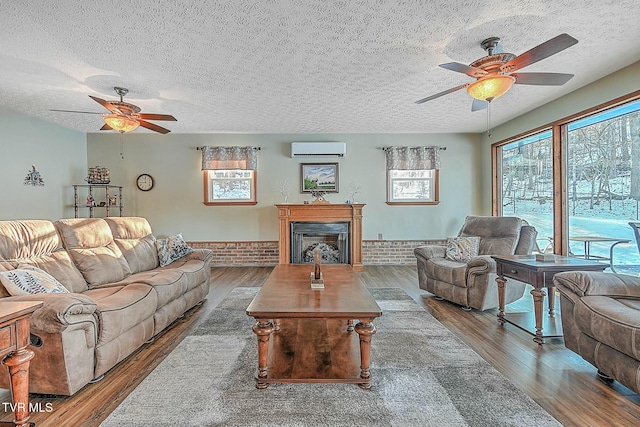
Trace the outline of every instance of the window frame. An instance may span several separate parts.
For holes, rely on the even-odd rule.
[[[257,205],[257,171],[252,169],[211,169],[203,171],[204,183],[204,204],[208,206],[226,206],[253,205]],[[223,181],[248,181],[250,186],[250,199],[230,199],[232,198],[218,199],[214,198],[213,191],[215,187],[213,185],[216,180]],[[220,171],[231,171],[252,172],[252,176],[249,178],[217,178],[211,175]]]

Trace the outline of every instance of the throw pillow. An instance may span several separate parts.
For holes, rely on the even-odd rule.
[[[184,240],[180,232],[179,234],[164,239],[157,239],[155,243],[157,248],[160,267],[163,267],[168,265],[180,258],[193,252],[194,251]]]
[[[68,293],[69,291],[55,278],[40,268],[24,264],[19,264],[15,270],[5,271],[0,272],[0,281],[10,295],[15,296],[46,293]]]
[[[475,257],[478,256],[480,237],[455,237],[447,239],[447,246],[445,252],[445,257],[454,261],[466,262]]]

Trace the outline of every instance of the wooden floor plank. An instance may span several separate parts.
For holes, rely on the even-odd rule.
[[[640,419],[640,396],[617,383],[609,387],[595,378],[596,370],[579,356],[564,347],[562,339],[551,340],[541,348],[534,344],[531,336],[511,325],[499,325],[496,319],[497,310],[465,312],[457,305],[435,299],[428,293],[418,288],[415,266],[366,266],[361,277],[368,287],[400,287],[451,331],[544,408],[566,426],[637,426]],[[146,345],[106,374],[102,381],[87,386],[71,397],[52,397],[32,395],[31,401],[39,404],[43,411],[31,414],[38,427],[81,426],[97,426],[184,338],[237,286],[260,286],[271,272],[271,267],[219,267],[213,269],[209,295],[203,305],[192,310],[152,343]],[[523,299],[507,307],[514,311],[529,311],[533,308],[530,297],[527,293]],[[10,402],[10,394],[5,390],[0,392],[0,402]],[[12,413],[2,413],[0,421],[12,421]],[[52,412],[46,412],[47,404],[51,405]]]

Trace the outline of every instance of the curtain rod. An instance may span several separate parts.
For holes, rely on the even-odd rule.
[[[447,147],[427,147],[430,148],[437,148],[439,150],[446,151]],[[386,151],[393,147],[379,147],[384,151]],[[407,147],[410,148],[415,148],[413,147]]]
[[[197,145],[196,150],[202,150],[202,146],[198,146]],[[250,147],[255,149],[257,150],[261,150],[261,147]]]

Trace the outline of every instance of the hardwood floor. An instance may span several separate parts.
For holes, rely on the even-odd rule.
[[[610,387],[595,378],[596,369],[565,347],[561,338],[550,340],[541,348],[534,344],[531,336],[511,325],[500,326],[496,319],[497,310],[464,312],[460,307],[445,301],[437,301],[428,293],[418,288],[415,266],[366,266],[362,276],[368,287],[400,287],[457,336],[538,403],[565,426],[625,426],[638,425],[640,418],[640,396],[617,383]],[[31,404],[41,409],[32,414],[31,420],[39,427],[78,426],[97,426],[216,306],[235,286],[260,286],[271,272],[271,267],[219,267],[213,269],[209,296],[205,302],[192,310],[152,343],[146,345],[106,374],[102,381],[87,386],[72,397],[58,397],[31,395]],[[509,312],[532,311],[531,299],[527,297],[507,307]],[[12,421],[12,414],[4,406],[0,421]],[[9,392],[3,389],[0,393],[0,402],[11,402]]]

